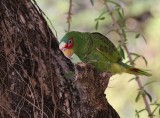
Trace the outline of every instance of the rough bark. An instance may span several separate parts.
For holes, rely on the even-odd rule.
[[[28,0],[0,0],[0,69],[0,118],[65,118],[69,117],[76,118],[117,118],[119,117],[116,111],[110,106],[105,97],[104,91],[108,84],[109,78],[112,75],[108,73],[99,73],[94,70],[94,68],[89,65],[83,64],[83,63],[75,65],[75,70],[73,64],[67,59],[64,56],[58,48],[58,43],[55,37],[48,26],[43,16],[43,13],[36,4],[34,5]]]

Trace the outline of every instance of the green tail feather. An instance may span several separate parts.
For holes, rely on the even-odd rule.
[[[127,72],[131,74],[140,75],[151,76],[151,74],[147,72],[144,70],[143,70],[136,68],[130,68],[126,70],[128,71]]]
[[[133,67],[123,63],[124,64],[120,64],[125,68],[124,71],[130,74],[140,75],[151,76],[151,74],[142,69],[136,68]]]

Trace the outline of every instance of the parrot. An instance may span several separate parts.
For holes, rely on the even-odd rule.
[[[97,71],[98,70],[100,72],[109,72],[113,74],[127,73],[137,75],[151,76],[151,74],[141,69],[135,68],[127,64],[122,62],[123,60],[121,55],[120,54],[120,53],[113,43],[105,36],[100,33],[96,32],[91,33],[89,32],[85,32],[71,31],[67,33],[66,34],[62,39],[61,39],[59,44],[59,48],[67,58],[71,59],[72,54],[76,54],[82,62],[93,65]]]

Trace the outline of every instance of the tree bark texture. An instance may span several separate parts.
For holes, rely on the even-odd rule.
[[[39,8],[34,0],[33,1],[35,4],[28,0],[0,0],[0,118],[119,118],[119,116],[115,110],[110,106],[105,97],[104,91],[108,84],[111,73],[99,73],[95,71],[93,66],[82,63],[74,65],[66,58],[64,56],[58,48],[58,42],[50,29],[45,21],[43,12]]]

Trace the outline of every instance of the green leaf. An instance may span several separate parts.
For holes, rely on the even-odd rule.
[[[120,51],[120,54],[123,59],[125,59],[125,56],[123,48],[121,46],[119,47]]]
[[[98,21],[99,19],[100,18],[96,18],[95,21]]]
[[[98,30],[99,22],[99,20],[104,20],[106,18],[102,16],[107,12],[105,12],[103,11],[99,16],[98,18],[95,18],[96,23],[95,28],[97,30]]]
[[[123,34],[125,36],[125,39],[126,39],[126,31],[122,31],[122,30],[124,30],[124,27],[125,27],[125,21],[123,19],[119,19],[117,22],[119,26],[120,26],[122,33],[125,33],[125,34]],[[125,40],[126,41],[126,40]]]
[[[157,81],[154,80],[152,81],[151,81],[143,85],[143,87],[150,84]]]
[[[145,108],[140,110],[139,109],[138,113],[145,111],[146,109]]]
[[[138,117],[137,118],[141,117],[139,115],[139,112],[136,110],[135,109],[136,114],[134,114]]]
[[[101,18],[106,12],[107,11],[103,11],[99,16],[98,18]]]
[[[105,18],[106,17],[102,17],[98,20],[104,20]]]
[[[121,28],[122,35],[124,39],[124,43],[126,43],[127,39],[126,36],[126,32],[123,27],[119,27]]]
[[[140,36],[139,32],[138,34],[136,34],[135,38],[139,38]]]
[[[152,112],[154,114],[156,110],[157,110],[159,106],[156,106]]]
[[[98,17],[99,18],[95,18],[95,21],[97,21],[101,20],[101,17],[103,20],[103,17],[102,17],[106,12],[103,11]]]
[[[140,118],[139,113],[140,113],[146,110],[145,108],[140,110],[139,111],[135,110],[136,114],[135,115],[139,118]]]
[[[153,105],[157,106],[153,109],[152,114],[154,114],[158,109],[159,107],[160,109],[160,105],[159,102],[158,104],[156,100],[155,102],[149,105]],[[160,110],[159,108],[159,112],[160,114]]]
[[[159,105],[156,100],[155,102],[150,104],[151,105],[157,105],[155,106]]]
[[[91,3],[94,7],[94,4],[93,0],[90,0]]]
[[[145,42],[147,45],[147,41],[144,35],[142,34],[140,34]]]
[[[135,38],[139,38],[141,35],[142,38],[145,42],[147,45],[147,41],[143,34],[139,33],[138,32],[135,36]]]
[[[118,9],[118,13],[121,19],[121,21],[124,17],[120,11],[120,9]],[[123,19],[123,21],[124,21],[124,20]],[[125,24],[125,23],[124,22],[124,24]]]
[[[96,30],[98,30],[99,25],[99,21],[97,21],[95,27]]]
[[[146,44],[147,44],[147,41],[143,34],[140,35],[143,37],[143,38]]]
[[[121,14],[123,17],[124,20],[124,10],[121,6]]]
[[[144,61],[147,67],[148,63],[145,57],[141,55],[134,53],[129,53],[134,56],[136,57],[133,59],[133,63],[134,62],[139,58],[141,57]]]
[[[129,53],[132,55],[137,56],[141,56],[139,54],[135,53]]]
[[[148,63],[145,57],[143,56],[141,56],[144,61],[147,67]]]
[[[140,56],[135,55],[135,59],[134,57],[133,62],[135,62]]]
[[[141,94],[139,91],[136,97],[135,102],[138,102],[139,99]]]
[[[109,0],[106,1],[109,2],[116,5],[116,6],[121,8],[120,4],[119,4],[116,2]]]
[[[136,79],[137,78],[132,78],[127,82],[131,82],[131,81]]]
[[[144,91],[145,95],[149,98],[150,102],[152,102],[152,96],[146,91]]]

